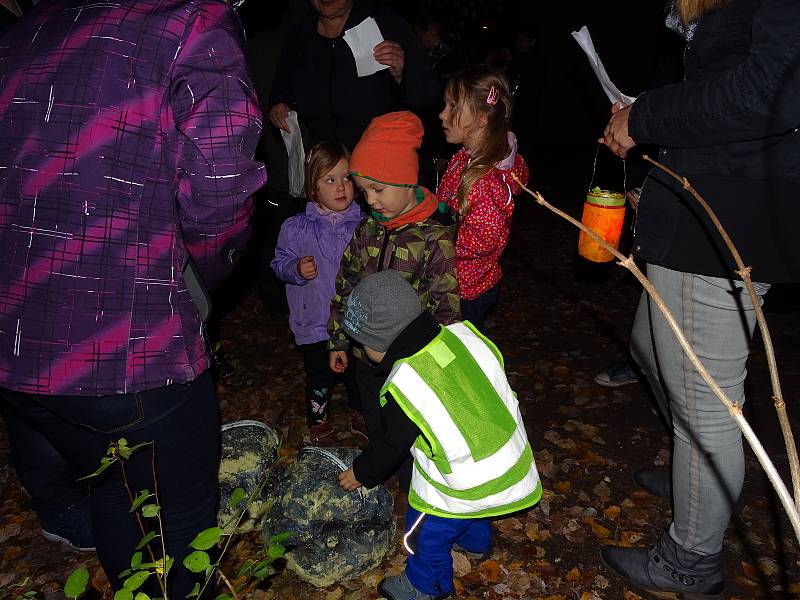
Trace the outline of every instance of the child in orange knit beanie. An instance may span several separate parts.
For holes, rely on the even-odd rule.
[[[429,311],[440,324],[447,325],[460,320],[459,293],[455,269],[455,223],[449,213],[438,211],[439,200],[428,190],[417,185],[418,167],[417,150],[422,142],[423,128],[419,119],[411,112],[404,111],[385,114],[372,120],[352,153],[350,167],[354,182],[363,192],[372,212],[357,228],[343,256],[337,279],[328,328],[330,336],[330,367],[336,372],[343,372],[347,365],[347,350],[350,344],[342,328],[343,315],[351,290],[367,275],[389,269],[397,271],[416,289],[424,310]],[[353,353],[360,359],[356,365],[356,375],[367,432],[371,434],[380,427],[381,419],[378,397],[383,381],[373,375],[374,369],[357,347]]]

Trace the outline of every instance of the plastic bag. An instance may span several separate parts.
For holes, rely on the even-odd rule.
[[[298,119],[297,111],[289,111],[286,121],[291,132],[289,133],[281,129],[280,132],[288,153],[288,165],[289,195],[293,197],[304,197],[304,182],[305,152]]]

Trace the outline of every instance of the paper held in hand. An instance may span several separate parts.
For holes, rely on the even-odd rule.
[[[627,106],[631,104],[635,101],[635,97],[628,96],[622,93],[614,84],[610,79],[594,47],[591,36],[586,26],[583,26],[579,31],[570,33],[586,54],[592,68],[610,102],[618,102],[623,106]]]
[[[374,18],[368,17],[354,27],[345,31],[344,40],[350,48],[355,59],[358,77],[368,76],[389,67],[376,61],[373,55],[373,50],[376,45],[384,41],[383,37]]]

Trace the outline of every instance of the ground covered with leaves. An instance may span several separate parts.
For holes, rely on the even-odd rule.
[[[635,468],[669,464],[669,439],[642,384],[607,389],[594,383],[594,374],[623,353],[640,288],[633,278],[620,268],[585,265],[576,258],[576,231],[525,197],[518,200],[512,242],[506,254],[501,300],[486,329],[505,356],[509,380],[518,394],[545,491],[537,508],[494,522],[495,544],[491,557],[481,563],[454,552],[457,592],[463,598],[520,599],[635,600],[645,595],[615,578],[601,563],[598,550],[603,543],[637,546],[652,543],[670,520],[670,504],[636,488],[630,477]],[[280,456],[289,461],[304,443],[305,421],[301,357],[292,344],[285,317],[269,313],[255,291],[245,297],[222,321],[222,345],[237,370],[218,385],[223,420],[256,419],[272,424],[284,436]],[[800,567],[797,541],[754,456],[748,449],[746,486],[724,544],[728,598],[800,598]],[[41,538],[38,521],[8,462],[7,441],[0,436],[0,599],[35,591],[41,597],[56,597],[68,574],[80,563],[88,567],[96,590],[104,590],[104,577],[95,556],[75,554]],[[376,599],[375,586],[384,575],[400,573],[405,559],[399,539],[402,528],[404,498],[397,498],[398,543],[380,566],[359,578],[320,590],[302,582],[291,572],[280,572],[252,595],[257,599]],[[800,412],[796,402],[800,381],[797,339],[800,325],[796,288],[775,289],[766,304],[790,414],[797,431]],[[788,476],[788,462],[774,414],[763,346],[756,340],[749,371],[747,414],[783,475]],[[358,445],[347,429],[345,404],[339,395],[334,401],[333,418],[342,446]],[[230,553],[230,564],[241,563],[262,543],[259,534],[249,534]],[[544,189],[548,198],[578,217],[580,213],[580,199]]]

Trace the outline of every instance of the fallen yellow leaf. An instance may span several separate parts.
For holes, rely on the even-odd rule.
[[[553,486],[556,491],[560,493],[566,493],[570,491],[571,487],[571,481],[563,481],[561,482],[556,482]]]
[[[480,566],[481,571],[489,582],[498,582],[500,578],[501,571],[499,563],[495,561],[490,559],[483,562]]]

